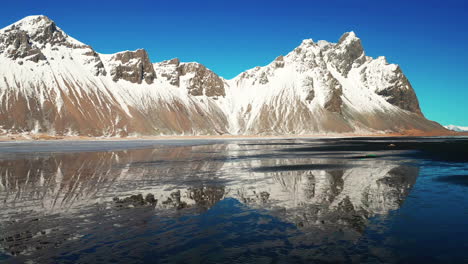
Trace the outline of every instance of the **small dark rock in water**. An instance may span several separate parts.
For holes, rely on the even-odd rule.
[[[136,207],[137,206],[145,206],[150,205],[155,206],[157,203],[157,199],[155,199],[153,194],[147,194],[145,198],[144,199],[142,194],[138,194],[136,195],[132,195],[128,197],[121,199],[117,197],[114,197],[113,200],[115,203],[119,204],[119,207],[122,207],[124,205],[132,205]]]
[[[262,200],[262,202],[265,202],[263,203],[267,202],[268,198],[269,199],[270,194],[268,192],[264,191],[260,193],[260,196]]]
[[[147,194],[145,198],[145,202],[152,205],[156,205],[157,203],[157,198],[156,200],[153,194]]]
[[[173,192],[169,195],[171,196],[167,198],[167,200],[161,203],[167,207],[172,207],[178,209],[183,209],[188,207],[188,204],[185,202],[181,201],[181,197],[180,190]]]

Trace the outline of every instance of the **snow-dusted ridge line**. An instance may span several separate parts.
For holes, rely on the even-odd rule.
[[[228,81],[197,62],[185,63],[175,59],[151,64],[146,50],[124,51],[113,54],[100,54],[91,47],[70,37],[45,16],[30,16],[0,30],[0,123],[5,131],[13,133],[31,132],[64,135],[69,134],[99,136],[157,135],[262,134],[280,134],[284,135],[307,134],[377,133],[411,130],[431,131],[444,129],[439,125],[425,119],[420,110],[417,98],[409,82],[397,65],[388,63],[383,56],[375,59],[366,56],[360,40],[354,32],[345,33],[337,43],[307,39],[287,55],[278,57],[266,66],[250,69]]]
[[[458,132],[468,132],[468,126],[462,126],[452,125],[443,126],[446,128],[446,129]]]

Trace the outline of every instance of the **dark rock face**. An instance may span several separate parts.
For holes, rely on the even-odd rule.
[[[266,72],[262,72],[259,79],[259,83],[262,84],[267,84],[269,81],[268,77]]]
[[[343,93],[341,84],[330,74],[329,75],[329,88],[330,86],[332,92],[331,93],[330,99],[325,103],[324,108],[332,112],[338,113],[342,113],[341,107],[343,102],[341,97]]]
[[[180,60],[178,58],[174,58],[172,59],[167,61],[168,64],[179,66],[180,64]]]
[[[0,54],[4,52],[6,53],[6,56],[14,60],[19,59],[19,58],[37,62],[41,60],[46,60],[46,58],[41,51],[30,42],[30,38],[26,31],[19,30],[10,30],[4,35],[0,36]]]
[[[147,52],[143,48],[135,51],[128,51],[115,54],[111,59],[114,64],[115,62],[115,67],[110,70],[112,77],[115,82],[121,79],[129,81],[129,82],[141,84],[143,80],[149,84],[153,83],[156,76],[153,66],[149,59]]]
[[[309,91],[306,97],[306,101],[311,102],[315,97],[315,93],[313,89]]]
[[[279,56],[276,58],[274,62],[275,62],[274,67],[277,68],[283,68],[285,64],[284,60],[284,56],[280,55],[282,56]]]
[[[163,201],[162,203],[165,207],[170,208],[175,208],[180,210],[181,209],[189,207],[187,206],[189,205],[185,202],[181,201],[181,194],[180,190],[178,190],[176,191],[171,193],[167,200]]]
[[[188,93],[193,96],[204,96],[212,97],[225,96],[225,84],[223,79],[200,63],[180,63],[179,59],[175,58],[174,59],[168,60],[155,64],[155,68],[159,75],[169,81],[170,84],[179,87],[181,84],[181,80],[184,79],[184,83],[188,90]]]
[[[222,199],[223,199],[225,194],[225,190],[224,186],[204,186],[206,187],[196,188],[190,188],[189,191],[189,198],[193,200],[194,200],[196,205],[202,208],[208,209],[210,208]]]
[[[387,102],[400,108],[417,114],[423,117],[419,104],[417,97],[414,90],[408,80],[402,72],[400,67],[398,67],[395,72],[395,74],[391,80],[389,81],[392,85],[387,88],[377,92],[378,95],[384,96]]]
[[[134,207],[141,206],[146,206],[150,205],[154,207],[157,203],[158,202],[155,198],[153,194],[147,194],[144,198],[142,194],[138,194],[136,195],[132,195],[128,197],[121,199],[117,197],[116,196],[113,200],[117,205],[118,207],[131,206],[136,206]]]
[[[307,77],[304,81],[303,85],[308,91],[308,93],[305,99],[306,101],[310,102],[315,98],[315,94],[313,78],[311,77]]]
[[[63,32],[58,30],[56,24],[52,21],[49,19],[45,17],[39,17],[36,19],[38,23],[42,20],[46,22],[44,28],[43,26],[41,30],[36,31],[35,33],[31,35],[31,38],[35,41],[41,44],[45,44],[48,43],[52,45],[61,44],[65,44],[66,42],[66,36]]]
[[[225,92],[224,81],[220,77],[210,70],[203,65],[198,63],[185,63],[180,65],[180,75],[183,76],[189,74],[195,75],[189,80],[188,89],[189,94],[195,96],[200,96],[205,95],[209,97],[225,96]]]

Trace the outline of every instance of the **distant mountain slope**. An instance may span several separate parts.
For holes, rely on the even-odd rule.
[[[457,132],[468,132],[468,127],[459,126],[453,125],[448,125],[443,127],[447,128],[446,129]]]
[[[3,133],[43,133],[60,135],[111,136],[144,135],[202,135],[225,134],[292,134],[369,133],[416,131],[446,131],[438,124],[428,120],[422,115],[415,92],[401,70],[397,65],[387,63],[384,57],[373,59],[365,55],[360,39],[352,32],[344,34],[337,44],[323,41],[304,40],[301,45],[285,56],[280,56],[267,66],[251,69],[230,80],[225,80],[199,63],[182,63],[177,59],[151,64],[146,50],[126,51],[108,55],[97,53],[93,48],[70,37],[46,16],[30,16],[0,30],[0,125]]]

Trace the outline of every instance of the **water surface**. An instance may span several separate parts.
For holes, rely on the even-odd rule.
[[[54,142],[0,143],[0,262],[14,263],[314,263],[468,263],[466,251],[468,247],[468,140],[449,138],[356,138],[350,139],[203,140],[179,141]]]

